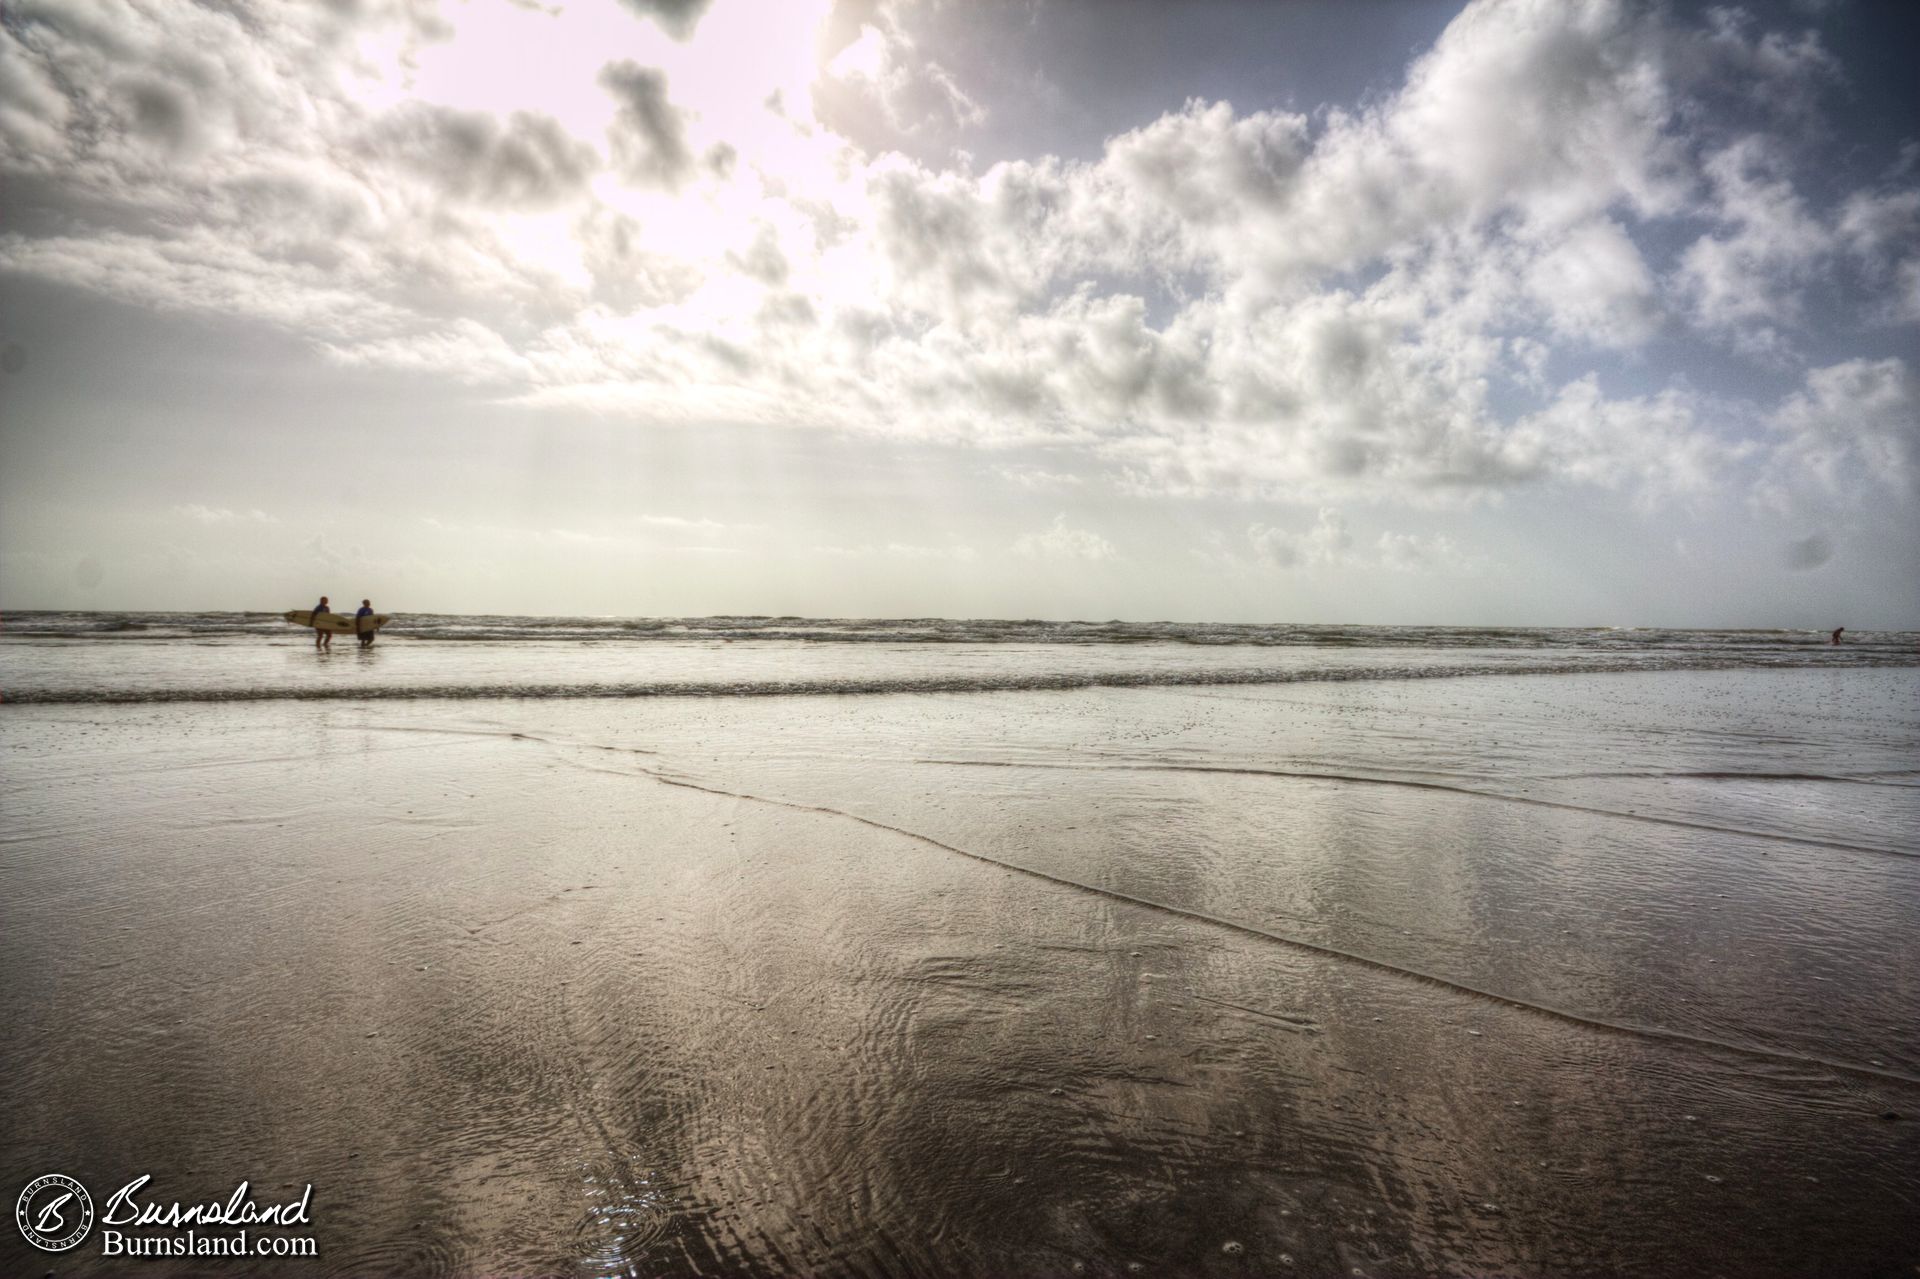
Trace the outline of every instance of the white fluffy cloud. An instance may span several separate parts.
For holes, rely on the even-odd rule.
[[[1833,231],[1810,214],[1803,199],[1782,172],[1782,164],[1762,138],[1748,137],[1707,159],[1705,169],[1713,190],[1713,215],[1722,229],[1696,239],[1684,254],[1679,271],[1679,286],[1703,327],[1735,337],[1762,351],[1779,345],[1782,329],[1799,326],[1803,318],[1800,295],[1812,274],[1837,245]]]
[[[1065,514],[1060,514],[1044,529],[1024,535],[1015,541],[1012,548],[1015,553],[1026,557],[1059,561],[1096,561],[1116,558],[1116,549],[1107,539],[1094,532],[1069,525]]]
[[[1483,0],[1468,7],[1392,93],[1358,110],[1246,112],[1205,100],[1120,131],[1089,161],[1040,155],[979,170],[862,151],[815,117],[814,90],[868,93],[906,131],[931,117],[962,131],[987,111],[887,8],[826,66],[813,57],[826,5],[580,3],[557,14],[496,0],[440,8],[428,0],[329,6],[266,0],[248,13],[120,0],[21,1],[0,30],[0,176],[62,211],[57,226],[0,233],[0,268],[159,307],[245,317],[301,334],[340,362],[440,376],[524,404],[572,404],[646,420],[752,422],[1077,450],[1139,491],[1252,495],[1309,504],[1363,497],[1446,503],[1548,482],[1659,493],[1698,491],[1765,450],[1775,486],[1867,457],[1912,471],[1912,436],[1893,404],[1912,374],[1860,361],[1816,371],[1788,402],[1745,406],[1755,430],[1645,362],[1634,393],[1607,394],[1597,361],[1647,358],[1674,331],[1743,355],[1790,360],[1813,288],[1844,259],[1883,324],[1920,320],[1920,192],[1899,184],[1817,197],[1800,184],[1793,142],[1839,71],[1814,38],[1759,30],[1730,10],[1690,23],[1624,0]],[[1103,558],[1111,545],[1061,523],[1021,540],[1025,553]],[[1254,541],[1274,561],[1321,552],[1270,529]],[[1836,423],[1863,403],[1883,416],[1851,437]],[[550,71],[510,76],[535,40]]]
[[[1604,347],[1631,348],[1642,346],[1657,333],[1663,311],[1655,278],[1625,230],[1613,220],[1601,216],[1570,227],[1534,257],[1527,268],[1526,286],[1530,300],[1541,308],[1552,331],[1560,337]]]
[[[265,525],[280,523],[276,518],[256,508],[245,511],[236,511],[222,507],[212,507],[199,503],[190,503],[173,507],[173,513],[204,525],[225,525],[248,522]]]
[[[1876,192],[1860,192],[1847,199],[1837,225],[1842,240],[1865,272],[1868,281],[1885,300],[1879,317],[1892,324],[1920,324],[1920,189],[1898,189]]]
[[[1724,440],[1701,419],[1714,409],[1697,396],[1671,389],[1649,397],[1609,399],[1602,394],[1595,379],[1587,377],[1562,386],[1549,406],[1521,420],[1509,438],[1512,449],[1536,468],[1582,484],[1609,489],[1627,489],[1649,498],[1674,493],[1696,493],[1706,490],[1757,447],[1750,443]]]
[[[1338,512],[1322,508],[1313,527],[1302,531],[1290,531],[1261,524],[1251,525],[1247,531],[1248,540],[1259,556],[1272,565],[1283,568],[1341,563],[1348,557],[1354,544],[1345,519]]]
[[[1357,539],[1344,515],[1336,510],[1321,507],[1312,525],[1297,530],[1258,523],[1247,526],[1246,541],[1258,566],[1289,571],[1333,568],[1408,573],[1460,575],[1478,573],[1488,567],[1486,557],[1468,552],[1447,534],[1424,535],[1385,529],[1368,541]],[[1222,546],[1211,553],[1214,559],[1232,565],[1243,559],[1237,548]]]
[[[1777,507],[1791,509],[1796,498],[1806,498],[1809,480],[1818,496],[1831,500],[1881,487],[1906,496],[1920,495],[1920,378],[1906,362],[1893,358],[1874,361],[1859,359],[1809,371],[1802,389],[1789,396],[1773,416],[1771,424],[1783,441],[1772,459],[1762,494]]]
[[[968,94],[942,64],[921,50],[898,16],[897,4],[881,4],[874,23],[863,24],[857,37],[835,56],[826,69],[826,75],[863,93],[877,104],[895,130],[910,134],[932,122],[961,127],[978,124],[986,118],[986,110]]]

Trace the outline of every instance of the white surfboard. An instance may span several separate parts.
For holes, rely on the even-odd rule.
[[[390,620],[390,615],[376,614],[364,619],[365,626],[357,625],[360,620],[349,614],[331,612],[315,615],[311,610],[292,610],[283,614],[285,620],[293,624],[341,634],[356,634],[365,631],[377,631]]]

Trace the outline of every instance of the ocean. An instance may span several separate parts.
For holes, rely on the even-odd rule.
[[[654,619],[402,614],[365,651],[346,636],[329,652],[315,654],[310,631],[287,624],[278,614],[15,612],[0,631],[0,695],[13,702],[149,701],[320,698],[629,697],[655,695],[841,694],[1174,685],[1257,684],[1578,672],[1920,666],[1920,632],[1850,632],[1838,648],[1823,631],[1371,626],[762,617]]]

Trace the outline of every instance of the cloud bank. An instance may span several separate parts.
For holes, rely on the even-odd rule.
[[[1299,113],[1200,100],[1118,132],[1091,158],[1038,155],[979,168],[960,150],[945,165],[854,145],[817,108],[822,94],[869,105],[900,134],[965,133],[989,112],[913,34],[911,8],[887,5],[841,50],[822,47],[826,4],[584,2],[551,10],[499,1],[162,6],[137,0],[19,0],[0,23],[0,171],[23,213],[0,238],[0,271],[51,280],[157,310],[231,316],[296,333],[344,365],[422,374],[511,403],[579,406],[647,422],[758,423],[997,447],[1043,444],[1079,455],[1129,493],[1448,505],[1560,485],[1656,503],[1733,485],[1774,509],[1815,509],[1859,483],[1910,502],[1920,490],[1920,396],[1907,358],[1834,352],[1819,319],[1839,292],[1869,338],[1920,322],[1920,189],[1896,172],[1863,189],[1830,191],[1807,178],[1842,68],[1812,33],[1766,30],[1729,8],[1695,20],[1625,0],[1478,0],[1376,101]],[[1327,557],[1333,533],[1257,531],[1253,550],[1276,565]],[[1021,540],[1028,553],[1099,558],[1111,545],[1059,523]],[[1701,387],[1674,351],[1701,349],[1752,374],[1741,390]]]

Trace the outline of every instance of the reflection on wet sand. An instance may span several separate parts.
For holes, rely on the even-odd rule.
[[[313,1182],[319,1274],[1907,1273],[1919,1257],[1902,1223],[1919,1188],[1919,860],[1901,830],[1915,790],[1888,785],[1821,817],[1773,791],[1719,805],[1691,774],[1758,771],[1913,777],[1917,725],[1907,672],[1858,672],[1840,716],[1869,729],[1844,763],[1804,710],[1834,690],[1793,691],[1791,672],[1744,676],[1810,744],[1752,747],[1712,714],[1734,677],[1657,674],[1513,689],[1500,680],[1273,696],[1132,690],[741,703],[342,706],[310,719],[320,755],[287,755],[274,707],[207,707],[159,720],[112,708],[17,712],[5,733],[34,754],[9,774],[1,1014],[18,1030],[0,1051],[6,1175],[21,1182],[48,1160],[103,1188],[151,1171],[172,1197],[255,1182]],[[1447,789],[1364,784],[1411,770]],[[1565,806],[1516,805],[1469,790],[1547,798]],[[111,1273],[83,1251],[58,1273]],[[1672,773],[1674,787],[1598,773]],[[157,1259],[143,1273],[198,1273]]]

